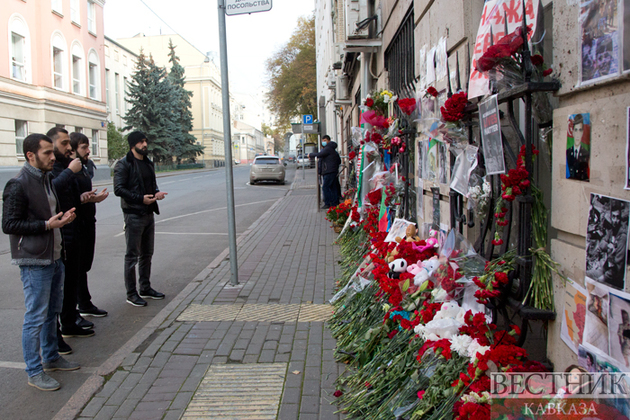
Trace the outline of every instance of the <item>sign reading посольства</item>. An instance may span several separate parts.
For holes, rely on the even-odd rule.
[[[232,15],[245,14],[268,11],[272,9],[272,0],[226,0],[225,2],[226,12],[225,10],[226,15]]]

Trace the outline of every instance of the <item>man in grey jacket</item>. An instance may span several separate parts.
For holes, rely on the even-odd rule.
[[[50,173],[55,161],[52,140],[43,134],[31,134],[23,142],[23,152],[27,161],[17,175],[7,183],[3,195],[3,209],[2,224],[3,232],[10,235],[10,243],[12,264],[19,265],[25,298],[26,311],[23,324],[22,343],[29,385],[45,391],[59,390],[60,384],[48,375],[44,371],[65,370],[76,370],[80,367],[77,363],[69,362],[59,355],[57,346],[56,321],[62,305],[62,289],[64,274],[64,267],[61,259],[62,243],[60,228],[74,220],[75,216],[73,208],[64,213],[58,211],[57,197]],[[68,177],[72,176],[69,169],[55,181],[56,184],[66,182]]]

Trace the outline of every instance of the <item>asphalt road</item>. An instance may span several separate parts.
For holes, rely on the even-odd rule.
[[[151,283],[155,289],[166,294],[166,300],[149,300],[147,307],[133,307],[125,302],[126,297],[122,273],[125,248],[123,221],[119,198],[114,196],[111,185],[102,185],[113,193],[103,202],[97,205],[97,232],[96,255],[89,277],[90,290],[95,304],[109,312],[109,316],[102,318],[89,318],[95,325],[95,336],[87,338],[71,338],[66,340],[75,351],[66,358],[82,365],[80,370],[72,372],[55,372],[51,375],[61,382],[62,388],[55,392],[43,392],[28,386],[21,349],[21,329],[24,312],[23,294],[18,267],[10,265],[9,236],[0,233],[0,281],[2,285],[0,296],[0,419],[31,419],[42,420],[52,418],[96,368],[106,360],[161,310],[201,271],[219,254],[228,247],[228,236],[225,181],[225,170],[181,173],[158,177],[158,186],[169,195],[159,203],[161,215],[156,216],[156,234]],[[249,186],[249,166],[234,166],[234,176],[237,235],[243,232],[280,198],[288,192],[296,170],[290,165],[287,169],[287,183],[283,186],[271,184]]]

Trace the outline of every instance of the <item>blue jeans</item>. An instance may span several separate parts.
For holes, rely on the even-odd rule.
[[[42,362],[51,362],[59,359],[57,335],[57,318],[62,309],[63,295],[64,267],[62,260],[58,259],[52,264],[45,266],[20,266],[21,277],[25,300],[26,312],[24,318],[22,336],[23,356],[27,366],[26,371],[30,378],[43,371]],[[40,358],[40,346],[42,355]]]

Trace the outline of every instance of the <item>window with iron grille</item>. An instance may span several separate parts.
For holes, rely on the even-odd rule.
[[[415,90],[415,75],[414,66],[415,62],[414,53],[414,30],[413,5],[412,5],[403,20],[396,34],[385,51],[385,67],[389,74],[389,89],[400,97],[412,97]]]

